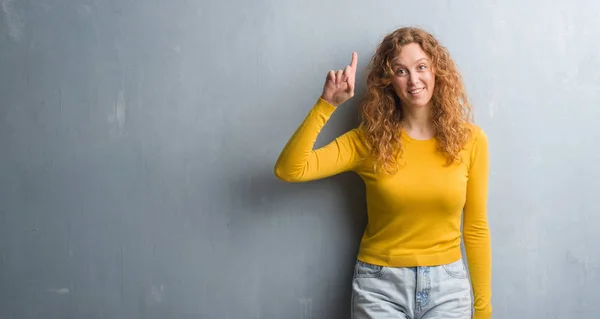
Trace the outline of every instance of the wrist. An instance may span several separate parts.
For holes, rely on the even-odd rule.
[[[339,104],[336,103],[331,100],[330,100],[326,98],[321,95],[320,98],[322,100],[328,104],[332,106],[337,108]]]

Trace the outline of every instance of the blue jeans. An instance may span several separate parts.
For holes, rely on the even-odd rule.
[[[464,263],[461,259],[455,262],[445,265],[425,267],[410,267],[402,268],[373,265],[357,260],[352,285],[352,300],[351,319],[385,319],[389,318],[402,319],[470,319],[472,315],[472,301],[470,284]]]

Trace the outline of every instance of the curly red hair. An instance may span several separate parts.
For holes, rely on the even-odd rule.
[[[432,110],[433,126],[437,143],[437,148],[447,159],[447,166],[459,160],[459,153],[467,141],[470,133],[468,122],[472,123],[471,112],[471,106],[468,101],[461,76],[447,49],[443,46],[429,33],[421,29],[412,27],[398,29],[384,37],[377,49],[370,62],[367,80],[367,90],[360,108],[361,118],[361,126],[365,135],[365,139],[371,153],[375,160],[375,170],[383,169],[386,173],[392,173],[398,169],[398,157],[402,151],[401,138],[403,113],[401,107],[401,101],[397,96],[391,84],[391,79],[394,75],[392,67],[392,61],[400,52],[403,46],[410,43],[417,43],[430,58],[432,62],[432,67],[435,77],[435,86],[432,98]]]

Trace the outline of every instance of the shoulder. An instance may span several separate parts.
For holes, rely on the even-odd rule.
[[[341,135],[336,138],[336,142],[342,151],[348,151],[353,153],[356,158],[362,158],[367,155],[368,151],[364,132],[361,127],[356,127],[347,131]]]
[[[488,138],[484,130],[479,126],[475,124],[468,124],[469,133],[469,137],[465,148],[469,155],[469,162],[472,162],[482,158],[488,158]]]
[[[361,127],[357,127],[351,129],[344,133],[341,137],[345,138],[348,142],[352,143],[356,148],[361,149],[365,147],[366,143],[365,135],[364,131]]]
[[[467,144],[473,146],[478,144],[483,143],[487,144],[488,141],[487,136],[485,132],[481,127],[476,124],[472,123],[468,123],[467,126],[468,132],[469,130],[469,135]]]
[[[352,129],[347,133],[351,134],[357,141],[364,141],[365,137],[365,134],[364,127],[363,127],[359,125],[359,126]]]

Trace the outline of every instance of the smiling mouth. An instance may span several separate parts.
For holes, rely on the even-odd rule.
[[[408,93],[414,96],[417,95],[422,92],[425,88],[415,88],[417,89],[408,90]]]

